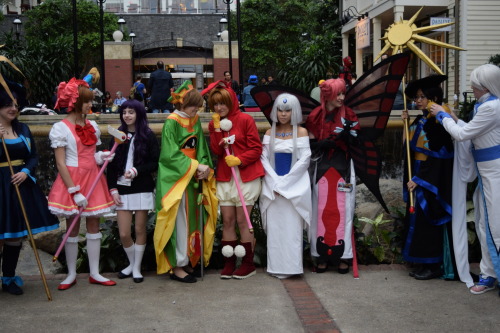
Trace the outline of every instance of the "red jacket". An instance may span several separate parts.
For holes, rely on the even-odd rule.
[[[224,147],[219,144],[224,137],[235,135],[235,143],[229,146],[230,152],[241,160],[242,164],[238,166],[242,182],[248,182],[264,176],[265,172],[260,159],[262,152],[262,145],[255,121],[251,116],[241,112],[236,102],[226,118],[232,121],[232,127],[229,133],[222,131],[217,133],[214,128],[213,121],[209,122],[210,147],[213,153],[217,156],[216,179],[221,182],[227,182],[231,180],[232,174],[230,169],[227,165],[224,158],[226,155]],[[232,89],[228,89],[234,96],[233,102],[238,100]]]

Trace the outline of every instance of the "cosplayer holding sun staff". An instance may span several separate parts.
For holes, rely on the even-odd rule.
[[[347,274],[349,270],[349,261],[353,258],[351,237],[355,203],[355,175],[354,166],[348,150],[348,146],[360,128],[354,111],[344,104],[346,85],[344,79],[328,79],[320,85],[320,97],[321,105],[312,111],[307,119],[306,124],[311,140],[311,147],[313,154],[311,159],[312,193],[312,215],[309,235],[311,243],[311,254],[316,261],[316,273],[322,273],[326,271],[329,263],[338,264],[338,273]]]
[[[439,84],[448,78],[443,75],[433,75],[409,83],[405,91],[406,95],[415,101],[418,109],[423,112],[415,119],[409,129],[412,170],[412,179],[408,180],[405,172],[404,187],[404,195],[408,197],[408,191],[413,191],[415,200],[414,214],[407,211],[406,220],[406,239],[403,251],[403,256],[406,261],[417,264],[416,269],[409,274],[417,280],[426,280],[443,276],[446,279],[454,279],[454,263],[452,247],[451,214],[451,201],[453,166],[453,144],[451,138],[428,110],[429,103],[443,104],[443,92]],[[402,114],[403,119],[408,118],[408,114],[406,110]]]
[[[479,179],[478,186],[474,194],[474,201],[476,220],[476,230],[480,241],[482,257],[480,264],[481,273],[479,282],[470,288],[470,292],[474,294],[481,294],[494,288],[500,275],[500,206],[495,195],[495,188],[499,188],[500,182],[500,68],[490,63],[479,67],[472,71],[470,78],[472,89],[477,100],[474,109],[472,119],[467,123],[457,118],[454,114],[449,115],[438,105],[431,106],[431,111],[441,123],[444,128],[457,141],[472,140],[472,156],[460,156],[464,159],[469,159],[469,163],[475,162]]]
[[[265,173],[260,159],[262,152],[262,145],[254,119],[239,110],[237,97],[234,91],[222,81],[218,81],[211,84],[203,93],[209,93],[208,102],[210,109],[215,112],[209,125],[210,141],[210,148],[217,157],[216,177],[217,181],[217,197],[219,201],[223,224],[222,248],[225,264],[221,274],[221,279],[244,279],[257,273],[253,262],[255,240],[247,223],[246,214],[241,204],[245,204],[248,212],[250,212],[261,191],[261,178]],[[245,202],[241,202],[236,182],[232,175],[231,167],[233,167]],[[236,256],[243,257],[240,267],[236,269]],[[227,145],[223,139],[234,138],[233,144]],[[236,232],[236,224],[240,232],[240,246],[238,242]],[[226,149],[232,153],[226,156]]]
[[[72,221],[72,217],[78,214],[80,207],[84,207],[81,215],[85,217],[87,230],[86,241],[90,272],[89,283],[113,287],[116,283],[100,275],[99,270],[100,247],[102,235],[99,230],[99,217],[107,213],[112,212],[115,206],[113,199],[109,193],[105,176],[99,178],[93,194],[86,199],[85,195],[96,180],[99,173],[98,165],[102,165],[106,159],[111,161],[113,157],[109,152],[96,152],[96,145],[101,145],[99,128],[95,122],[86,120],[86,114],[91,110],[93,94],[85,81],[72,78],[68,83],[64,82],[59,84],[57,106],[67,108],[68,114],[63,120],[54,124],[49,134],[51,145],[54,151],[57,168],[59,172],[48,197],[49,208],[52,213],[66,218],[68,229]],[[79,220],[72,230],[65,244],[65,251],[68,273],[66,279],[59,284],[58,290],[66,290],[76,284],[76,264],[78,252],[78,244]]]
[[[177,91],[173,93],[169,102],[175,105],[176,110],[168,116],[163,126],[156,195],[157,220],[154,235],[154,240],[158,275],[171,271],[170,279],[186,283],[193,283],[197,281],[193,269],[200,260],[202,265],[208,265],[213,245],[217,215],[217,200],[215,196],[215,179],[210,154],[197,112],[203,104],[203,98],[197,90],[193,88],[190,81],[186,81]],[[200,191],[203,191],[203,201],[199,203],[203,205],[203,216],[201,216],[197,200]],[[203,219],[203,231],[200,230],[200,219]],[[202,243],[199,235],[203,235]],[[200,247],[203,242],[203,251]]]
[[[263,140],[263,153],[261,159],[266,173],[263,182],[259,205],[264,229],[267,235],[267,272],[275,277],[284,278],[303,273],[303,229],[309,227],[311,209],[311,190],[308,170],[310,161],[311,153],[309,146],[309,138],[307,130],[299,125],[302,120],[302,114],[299,101],[294,95],[284,93],[279,95],[275,101],[270,116],[273,125],[265,134]]]
[[[155,209],[154,192],[155,184],[152,173],[158,169],[159,144],[154,133],[149,127],[145,108],[143,104],[136,100],[127,100],[120,106],[119,111],[121,123],[119,130],[127,134],[127,141],[117,147],[115,157],[112,162],[108,164],[107,173],[108,186],[116,204],[117,220],[120,232],[120,238],[125,252],[129,260],[129,266],[118,273],[120,279],[133,277],[134,282],[139,283],[143,281],[143,277],[141,273],[141,264],[146,245],[146,227],[148,211]],[[134,212],[135,212],[135,245],[131,235],[131,229]],[[111,139],[109,146],[111,150],[116,140]]]
[[[22,286],[23,282],[19,276],[15,276],[16,269],[21,248],[21,239],[28,234],[26,224],[15,188],[16,184],[19,189],[32,234],[53,230],[59,227],[59,222],[56,217],[49,212],[45,196],[37,184],[34,175],[34,170],[38,163],[38,155],[33,137],[27,125],[18,121],[19,105],[24,106],[25,93],[24,88],[16,83],[7,81],[8,87],[12,94],[12,98],[1,84],[0,87],[0,141],[3,141],[0,145],[0,250],[3,246],[2,277],[2,290],[15,295],[23,294]],[[11,174],[3,142],[6,145],[14,175]]]

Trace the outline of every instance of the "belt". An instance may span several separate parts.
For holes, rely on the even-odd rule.
[[[11,165],[14,166],[19,166],[24,165],[24,160],[13,160],[12,162],[11,160]],[[7,162],[0,162],[0,167],[5,167],[9,166],[9,163]]]

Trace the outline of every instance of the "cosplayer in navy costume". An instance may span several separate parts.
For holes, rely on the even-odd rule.
[[[419,280],[426,280],[442,276],[448,279],[454,279],[451,236],[451,200],[453,157],[453,144],[450,136],[426,109],[430,101],[441,105],[443,97],[443,91],[438,85],[448,77],[441,75],[434,75],[409,83],[405,91],[406,95],[415,100],[418,109],[422,110],[422,114],[415,119],[410,127],[410,144],[412,167],[412,179],[409,181],[405,172],[404,187],[405,198],[409,206],[408,190],[413,191],[415,212],[411,215],[408,208],[406,218],[407,235],[403,251],[403,256],[406,261],[419,264],[409,275]],[[402,118],[407,117],[407,112],[403,112]]]
[[[148,215],[148,211],[155,209],[154,198],[154,193],[155,184],[152,173],[158,169],[159,145],[154,133],[148,126],[146,111],[144,105],[136,100],[128,100],[121,105],[119,110],[121,125],[118,129],[127,134],[127,141],[116,148],[116,156],[107,168],[107,178],[110,191],[116,205],[117,219],[122,245],[129,260],[129,266],[118,273],[118,277],[121,279],[133,276],[134,282],[139,283],[143,281],[143,277],[141,273],[141,264],[146,245],[146,227]],[[135,243],[131,236],[132,220],[135,211]],[[111,149],[114,144],[114,139],[110,139],[109,148]]]
[[[465,151],[460,152],[465,154],[459,158],[475,165],[479,181],[474,196],[474,203],[476,219],[476,229],[481,246],[482,258],[480,264],[480,281],[469,289],[472,294],[481,294],[493,289],[500,275],[500,205],[495,194],[500,185],[500,68],[491,64],[485,64],[472,71],[470,78],[472,89],[477,100],[471,119],[468,123],[458,119],[454,114],[450,115],[446,114],[440,106],[432,106],[431,110],[454,139],[458,141],[472,140],[472,155]]]
[[[262,145],[256,125],[253,117],[240,111],[237,98],[235,92],[221,80],[210,85],[203,93],[210,92],[208,100],[210,109],[214,111],[213,120],[209,123],[210,143],[210,148],[217,158],[216,176],[217,184],[217,193],[223,221],[222,252],[226,263],[221,273],[221,278],[226,279],[234,278],[239,279],[244,279],[257,273],[253,261],[255,237],[250,232],[238,194],[235,182],[232,176],[231,167],[235,167],[247,209],[250,214],[254,204],[261,192],[261,178],[265,173],[260,159],[262,152]],[[228,147],[232,155],[226,156],[223,138],[235,135],[235,142]],[[236,256],[242,256],[242,265],[236,270]],[[226,120],[231,122],[230,131],[224,130],[223,122],[230,123]],[[236,223],[240,232],[240,244],[239,246],[235,229]]]
[[[279,278],[286,278],[290,276],[303,273],[303,230],[309,227],[312,208],[311,189],[308,170],[310,161],[311,153],[309,146],[309,138],[307,130],[299,125],[302,120],[302,113],[299,101],[296,97],[290,94],[280,94],[275,101],[270,116],[273,125],[265,134],[263,140],[263,153],[261,158],[266,174],[263,180],[262,192],[260,198],[260,207],[263,226],[267,236],[267,273]]]
[[[59,85],[57,107],[68,107],[68,115],[61,121],[54,124],[49,134],[51,145],[54,150],[58,174],[48,197],[49,209],[55,214],[66,218],[68,229],[81,207],[83,208],[81,216],[85,217],[87,230],[86,241],[90,272],[89,283],[110,286],[117,284],[99,274],[100,247],[102,235],[99,230],[99,217],[113,211],[115,207],[113,199],[109,193],[107,183],[104,176],[97,178],[99,171],[98,165],[102,165],[106,159],[111,160],[110,152],[96,152],[96,145],[101,145],[99,128],[95,122],[87,120],[85,116],[90,110],[93,98],[93,94],[85,81],[72,78],[68,83],[63,82]],[[65,252],[68,271],[67,278],[59,284],[58,290],[66,290],[76,284],[76,263],[78,254],[79,230],[80,221],[77,222],[65,244]],[[85,198],[95,180],[97,185],[91,196]]]
[[[0,88],[0,141],[5,141],[14,173],[12,177],[3,144],[0,145],[0,249],[3,244],[2,281],[2,289],[12,294],[19,295],[23,293],[21,287],[23,283],[20,277],[14,276],[21,248],[21,239],[28,234],[26,223],[14,185],[18,186],[31,230],[33,234],[56,229],[59,225],[58,219],[48,211],[47,200],[36,182],[34,175],[34,170],[38,163],[38,155],[33,137],[27,125],[19,122],[17,118],[19,109],[17,104],[24,105],[24,88],[14,83],[8,83],[15,100],[11,98],[1,85]]]

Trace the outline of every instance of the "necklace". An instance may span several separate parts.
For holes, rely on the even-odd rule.
[[[276,137],[287,137],[292,135],[294,133],[292,132],[284,132],[282,133],[276,133]]]

